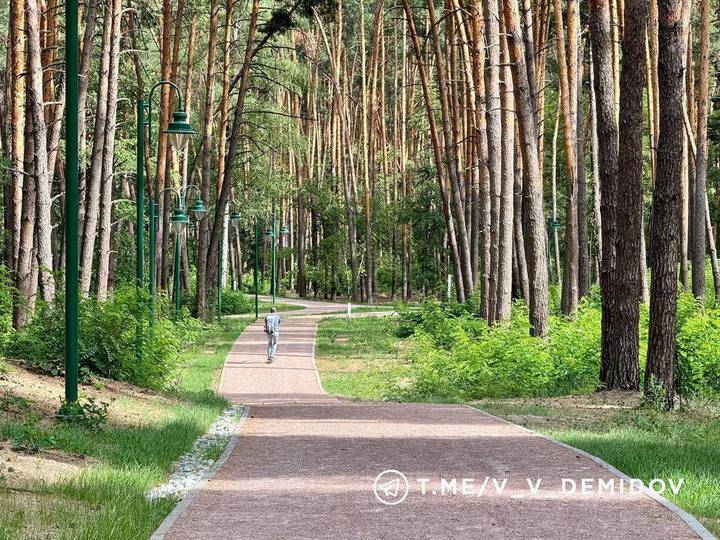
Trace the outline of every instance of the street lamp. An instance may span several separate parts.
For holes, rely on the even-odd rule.
[[[190,190],[194,189],[198,191],[198,197],[189,211],[198,219],[202,218],[208,210],[201,198],[200,188],[194,184],[190,184],[183,189],[165,188],[157,194],[156,200],[150,204],[150,245],[154,246],[156,227],[156,211],[159,207],[159,201],[164,192],[170,192],[176,197],[177,205],[172,211],[170,219],[170,225],[175,237],[174,274],[174,287],[175,315],[179,314],[181,307],[180,272],[182,243],[181,237],[189,222],[189,218],[185,210],[187,197]],[[151,303],[151,312],[154,319],[154,310],[156,291],[154,280],[150,279]],[[155,267],[155,257],[151,255],[150,260],[150,274],[154,277]]]
[[[271,285],[270,285],[272,297],[272,305],[274,306],[276,302],[277,288],[278,284],[277,271],[277,242],[278,234],[276,234],[277,226],[275,216],[275,204],[273,201],[272,210],[272,226],[267,230],[266,234],[271,240],[272,244],[271,246],[272,250]],[[279,234],[289,234],[288,226],[283,226],[279,232]]]
[[[78,395],[78,308],[79,300],[78,293],[79,255],[78,251],[79,195],[78,179],[79,175],[79,151],[78,147],[79,105],[78,91],[79,83],[78,59],[79,55],[78,16],[78,0],[67,0],[65,13],[66,47],[65,75],[66,89],[65,132],[66,136],[65,191],[65,237],[66,241],[65,310],[65,402],[76,403]]]
[[[144,176],[145,130],[147,126],[148,144],[152,142],[152,110],[153,96],[156,89],[164,84],[173,88],[176,93],[178,110],[173,113],[173,118],[164,132],[169,136],[171,144],[179,152],[186,147],[190,137],[196,132],[188,121],[188,115],[183,109],[183,99],[179,87],[170,81],[163,80],[155,84],[151,89],[147,99],[137,99],[136,181],[136,284],[139,290],[144,286],[143,270],[144,266],[144,199],[145,183]],[[155,279],[155,218],[157,202],[151,201],[149,206],[150,214],[150,222],[149,229],[150,235],[149,278],[151,297],[151,313],[154,319]],[[138,356],[142,355],[140,347],[138,347]],[[139,333],[143,325],[138,324]],[[137,340],[142,343],[140,333]]]
[[[188,121],[188,114],[181,110],[173,112],[173,120],[169,123],[168,127],[165,131],[169,136],[170,142],[174,149],[179,153],[185,150],[188,144],[190,137],[195,135],[195,131]],[[178,103],[182,103],[180,99]]]
[[[254,279],[255,301],[255,313],[256,321],[259,317],[259,255],[260,233],[260,228],[257,218],[255,221],[255,251],[255,258]]]

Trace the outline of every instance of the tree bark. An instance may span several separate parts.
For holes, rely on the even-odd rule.
[[[694,195],[692,221],[693,238],[692,251],[692,291],[694,296],[704,302],[706,292],[705,273],[706,247],[705,222],[705,207],[707,203],[707,189],[706,185],[707,167],[707,126],[708,104],[709,68],[710,10],[710,0],[701,0],[700,29],[700,50],[699,63],[700,71],[698,84],[697,119],[696,131],[697,137],[696,149]]]
[[[674,401],[675,336],[677,293],[678,225],[679,221],[680,169],[683,134],[683,62],[686,44],[683,38],[684,20],[682,0],[659,0],[658,5],[658,36],[659,44],[658,65],[660,128],[657,153],[657,173],[653,199],[653,215],[651,230],[650,266],[651,270],[650,315],[645,391],[649,395],[656,395],[658,388],[663,391],[666,408],[672,408]]]
[[[117,112],[120,50],[121,32],[122,0],[112,0],[110,5],[111,15],[111,38],[106,121],[106,128],[102,135],[104,142],[102,150],[102,176],[101,199],[98,246],[98,257],[96,283],[96,296],[98,300],[106,299],[108,291],[108,283],[110,271],[110,251],[112,231],[114,173],[115,139],[117,125]]]
[[[531,334],[543,337],[547,334],[548,307],[547,303],[548,287],[546,238],[543,205],[543,188],[540,167],[538,162],[537,131],[532,95],[533,91],[529,85],[517,0],[504,0],[505,9],[504,14],[512,67],[515,96],[516,117],[518,122],[524,170],[525,196],[523,203],[527,226],[525,237],[525,245],[528,266]]]
[[[217,0],[211,0],[210,5],[207,70],[205,80],[205,86],[206,90],[203,117],[203,134],[201,150],[201,161],[200,188],[203,200],[211,201],[212,145],[212,140],[214,124],[215,86],[217,39],[218,15],[219,8]],[[198,317],[203,318],[206,314],[209,285],[213,278],[208,271],[209,260],[215,257],[216,253],[209,249],[210,231],[212,219],[209,212],[198,221],[198,231],[195,311]]]
[[[34,165],[33,169],[35,182],[37,213],[36,233],[37,237],[37,259],[41,297],[46,302],[55,301],[55,278],[53,272],[52,229],[52,204],[50,172],[48,168],[47,127],[45,118],[43,90],[43,71],[41,61],[40,30],[40,13],[37,0],[26,0],[26,22],[27,44],[30,103],[29,113],[32,117],[33,128],[32,137],[34,156]]]
[[[615,311],[608,315],[614,318],[613,328],[617,331],[608,341],[609,351],[603,355],[606,379],[601,380],[607,389],[626,389],[635,390],[639,388],[639,304],[642,299],[642,286],[641,271],[645,263],[641,260],[643,156],[643,93],[645,82],[644,50],[643,46],[646,24],[643,0],[625,0],[624,24],[625,28],[622,45],[623,62],[620,77],[621,94],[620,105],[619,147],[624,150],[618,153],[617,230],[623,233],[616,236],[616,265],[612,294],[616,297],[614,303]]]
[[[106,6],[104,16],[100,63],[96,104],[93,142],[90,160],[90,168],[87,176],[85,198],[85,211],[81,243],[80,266],[80,291],[83,296],[87,296],[90,290],[93,272],[93,263],[100,207],[100,197],[103,180],[103,149],[105,141],[105,133],[107,128],[108,94],[110,75],[110,52],[112,45],[112,10]]]

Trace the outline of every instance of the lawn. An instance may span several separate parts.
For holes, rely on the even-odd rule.
[[[0,471],[0,538],[25,538],[112,539],[147,538],[174,506],[175,501],[148,502],[143,494],[166,479],[175,460],[192,446],[228,404],[214,393],[223,361],[235,338],[252,319],[227,319],[206,337],[202,345],[192,348],[183,354],[176,377],[167,393],[156,393],[110,381],[101,381],[81,389],[81,397],[90,397],[111,402],[106,425],[97,430],[59,424],[51,419],[62,391],[62,380],[28,373],[19,368],[4,375],[5,380],[0,381],[0,453],[11,458]]]
[[[330,394],[361,400],[378,400],[383,398],[385,388],[388,380],[401,380],[408,367],[404,359],[401,341],[394,337],[398,322],[392,318],[359,317],[350,319],[338,317],[324,319],[320,324],[317,339],[316,358],[323,386]]]
[[[557,398],[483,400],[472,404],[486,411],[527,427],[599,457],[632,477],[648,481],[653,478],[684,478],[683,489],[672,500],[696,517],[715,534],[720,534],[720,403],[691,403],[681,410],[668,414],[641,405],[639,393],[603,393]],[[395,336],[396,322],[388,318],[358,318],[354,319],[329,319],[322,322],[318,333],[317,362],[324,388],[331,394],[358,400],[378,400],[386,398],[388,390],[402,384],[410,369],[404,341]]]

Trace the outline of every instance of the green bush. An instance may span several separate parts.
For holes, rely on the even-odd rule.
[[[585,302],[579,308],[576,319],[571,321],[563,317],[551,317],[549,335],[547,347],[552,364],[552,370],[549,385],[544,393],[550,395],[563,395],[577,393],[587,393],[597,389],[600,360],[601,326],[600,310],[590,302]]]
[[[513,306],[511,319],[507,324],[490,326],[462,305],[427,302],[418,310],[402,309],[397,332],[399,337],[409,337],[411,363],[410,380],[400,388],[390,388],[387,396],[420,399],[431,397],[452,400],[507,397],[537,397],[588,393],[597,389],[600,363],[601,315],[597,290],[593,290],[589,298],[582,302],[575,319],[571,320],[561,316],[550,316],[548,339],[530,338],[527,309],[520,301]],[[689,294],[679,296],[677,330],[677,386],[680,396],[714,398],[720,397],[720,310],[701,307]],[[640,369],[643,376],[647,348],[648,310],[646,306],[640,306]]]
[[[84,299],[79,305],[79,361],[81,378],[88,379],[92,374],[150,387],[162,387],[172,373],[178,353],[186,345],[197,340],[203,329],[202,323],[190,317],[186,310],[174,320],[169,318],[170,308],[166,297],[159,294],[156,303],[154,324],[150,324],[149,298],[143,293],[138,297],[134,286],[125,286],[117,289],[107,301],[101,302],[91,299]],[[53,375],[61,375],[64,369],[64,306],[60,301],[53,305],[39,305],[35,315],[29,324],[13,334],[5,348],[6,355],[23,360],[31,368]],[[138,349],[137,330],[140,323],[142,330],[142,359],[135,353]]]
[[[720,309],[699,309],[684,320],[683,324],[678,328],[677,343],[677,362],[676,375],[678,392],[682,395],[689,397],[716,398],[720,397]]]
[[[254,297],[247,295],[241,291],[237,290],[225,290],[222,295],[222,313],[225,315],[231,315],[249,313],[254,311]]]
[[[13,288],[8,269],[4,265],[0,265],[0,347],[4,346],[11,335],[12,329],[12,304]]]

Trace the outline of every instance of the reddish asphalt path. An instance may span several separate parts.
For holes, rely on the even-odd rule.
[[[283,319],[276,363],[265,364],[265,339],[260,322],[253,324],[237,339],[226,361],[219,390],[232,401],[249,405],[249,415],[231,455],[204,488],[186,503],[183,513],[172,524],[165,538],[177,539],[460,538],[698,538],[697,534],[675,514],[645,494],[620,493],[620,479],[593,460],[518,427],[462,405],[375,403],[354,403],[337,400],[326,394],[319,383],[313,357],[317,317],[285,315]],[[378,474],[387,469],[399,470],[408,478],[409,494],[400,504],[386,506],[377,500],[372,487]],[[308,303],[315,314],[343,309],[343,305]],[[598,479],[615,482],[615,493],[598,494]],[[577,492],[562,492],[562,479],[575,480]],[[579,494],[582,478],[594,480],[589,494]],[[542,479],[538,492],[531,493],[530,484]],[[445,495],[441,495],[440,478],[446,478]],[[404,484],[399,480],[399,491],[395,501],[404,493]],[[421,479],[429,479],[423,496]],[[452,479],[456,479],[456,494],[452,494]]]

